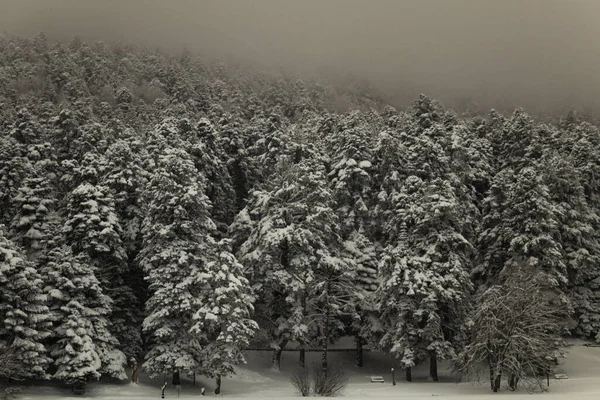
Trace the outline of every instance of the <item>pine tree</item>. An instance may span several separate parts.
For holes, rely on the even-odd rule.
[[[57,369],[53,377],[70,385],[80,386],[91,380],[97,379],[101,376],[119,379],[126,379],[124,370],[125,356],[117,349],[118,343],[109,331],[109,321],[112,301],[104,294],[86,255],[74,255],[69,246],[59,246],[51,249],[45,258],[42,273],[46,278],[44,290],[49,297],[50,317],[54,326],[50,349]]]
[[[135,152],[141,148],[141,142],[133,140],[118,140],[109,147],[105,155],[107,163],[104,176],[102,177],[101,184],[109,188],[113,194],[115,201],[115,211],[123,228],[123,240],[128,252],[134,252],[141,239],[139,233],[141,221],[143,217],[140,205],[140,198],[143,187],[147,182],[147,173],[143,164],[143,158],[148,156],[142,152]]]
[[[19,358],[27,377],[42,378],[46,376],[46,371],[50,361],[43,343],[50,333],[49,330],[48,309],[46,305],[46,298],[41,288],[42,282],[38,273],[32,264],[28,262],[20,249],[5,237],[2,227],[0,225],[0,320],[4,322],[0,326],[0,341],[5,346],[14,350]]]
[[[122,350],[131,356],[139,353],[141,342],[141,334],[135,326],[136,320],[134,309],[137,301],[130,287],[127,286],[123,278],[127,271],[127,257],[122,241],[123,232],[115,211],[114,201],[107,187],[83,183],[72,192],[69,202],[67,219],[64,225],[63,231],[66,243],[71,246],[75,254],[84,254],[88,256],[105,292],[113,300],[113,311],[111,315],[112,331],[119,342]]]
[[[73,249],[75,253],[84,253],[88,255],[103,278],[109,278],[125,268],[124,262],[126,258],[121,239],[122,230],[114,210],[114,201],[106,187],[82,183],[71,194],[68,207],[68,217],[63,230],[67,242]]]
[[[204,192],[205,187],[204,178],[198,174],[188,153],[180,149],[166,149],[158,158],[157,167],[144,193],[146,216],[142,225],[143,243],[139,258],[140,265],[144,268],[149,285],[150,297],[145,305],[147,314],[142,327],[150,336],[150,348],[143,367],[154,375],[166,372],[184,371],[195,372],[201,365],[200,352],[202,348],[199,338],[190,331],[194,323],[193,316],[202,305],[201,301],[203,286],[198,280],[198,276],[209,261],[209,257],[215,253],[215,242],[211,235],[217,229],[210,217],[210,203]]]
[[[10,137],[2,137],[0,141],[0,223],[10,224],[13,215],[12,204],[12,199],[16,196],[18,189],[25,178],[30,173],[31,167],[31,163],[23,156],[24,150],[24,146]]]
[[[397,196],[397,210],[390,227],[399,231],[396,235],[400,240],[395,247],[390,246],[380,264],[383,283],[378,290],[377,296],[385,332],[380,343],[400,360],[407,369],[426,359],[431,359],[431,377],[437,381],[437,359],[453,358],[461,335],[461,323],[467,310],[466,304],[471,288],[469,275],[472,246],[462,234],[464,209],[449,182],[437,178],[428,184],[411,175],[406,181],[404,188]]]
[[[273,367],[278,368],[280,349],[290,340],[295,340],[306,346],[313,340],[327,348],[327,342],[343,330],[342,318],[355,315],[352,305],[354,263],[344,256],[339,221],[335,213],[332,193],[325,186],[324,168],[313,160],[306,159],[295,166],[286,159],[280,162],[271,191],[254,191],[247,207],[251,219],[255,220],[251,234],[239,250],[240,258],[247,268],[257,295],[257,319],[258,323],[272,321],[261,326],[271,340],[271,345],[275,350]]]
[[[558,228],[563,257],[566,265],[566,274],[568,281],[568,287],[573,301],[574,315],[578,320],[578,324],[574,331],[578,334],[590,338],[595,338],[600,331],[600,302],[594,291],[597,287],[596,279],[600,276],[598,266],[600,262],[600,245],[595,228],[599,225],[600,219],[595,209],[588,204],[583,186],[578,172],[569,160],[556,154],[548,157],[544,164],[544,180],[548,187],[553,202],[559,211],[558,216]]]
[[[27,177],[24,181],[13,200],[17,212],[13,219],[11,227],[10,235],[13,241],[20,244],[29,254],[35,258],[42,248],[42,241],[50,235],[49,222],[51,215],[51,211],[56,201],[53,197],[52,188],[47,178]]]
[[[330,184],[336,203],[335,207],[341,223],[341,235],[345,242],[346,256],[354,261],[358,272],[357,291],[354,299],[356,312],[362,318],[356,318],[349,323],[349,333],[354,333],[359,353],[364,340],[372,335],[372,330],[377,329],[374,325],[372,302],[373,287],[377,284],[377,269],[374,254],[376,249],[372,239],[377,228],[374,212],[376,176],[376,167],[374,163],[375,137],[371,134],[370,122],[358,114],[352,113],[341,122],[339,131],[325,138],[327,154],[331,164],[331,169],[328,173]],[[368,325],[364,325],[364,320],[370,321]],[[358,365],[363,362],[359,358]]]
[[[235,373],[234,366],[245,363],[242,348],[247,347],[254,334],[258,329],[258,325],[252,319],[254,298],[251,291],[249,282],[243,275],[243,267],[231,253],[229,241],[224,239],[217,244],[219,251],[214,260],[209,261],[197,278],[202,288],[200,304],[202,304],[193,317],[195,323],[191,330],[198,338],[202,345],[200,357],[202,364],[199,372],[217,378]]]
[[[207,184],[206,193],[213,206],[211,214],[213,219],[218,225],[221,231],[225,232],[228,225],[232,223],[236,211],[235,196],[232,180],[227,167],[221,158],[224,152],[220,147],[213,126],[208,119],[203,118],[193,128],[190,126],[187,131],[184,128],[182,133],[189,143],[188,146],[188,151],[192,156],[197,169],[207,180]]]
[[[516,271],[532,269],[542,274],[549,285],[562,288],[568,283],[566,267],[562,254],[563,250],[559,238],[559,209],[552,201],[548,187],[543,181],[543,177],[536,168],[528,167],[518,172],[508,169],[502,171],[494,178],[490,192],[484,202],[483,232],[480,237],[479,248],[481,263],[474,271],[475,277],[485,282],[501,282]]]

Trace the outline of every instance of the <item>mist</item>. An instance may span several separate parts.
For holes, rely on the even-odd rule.
[[[295,69],[303,73],[312,73],[324,68],[367,78],[391,98],[406,98],[422,92],[451,105],[471,100],[484,108],[524,106],[534,111],[577,109],[600,110],[600,25],[596,22],[600,13],[600,2],[595,0],[432,0],[428,1],[402,0],[164,0],[61,0],[0,0],[0,29],[11,34],[31,36],[44,31],[50,39],[67,40],[77,35],[88,41],[122,41],[177,51],[186,48],[210,57],[234,56],[257,64]]]

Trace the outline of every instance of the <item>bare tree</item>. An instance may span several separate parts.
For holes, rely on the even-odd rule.
[[[544,380],[554,367],[558,358],[563,355],[562,350],[564,343],[561,336],[565,331],[568,322],[570,309],[566,300],[558,289],[545,286],[534,276],[517,274],[501,285],[494,285],[475,298],[475,306],[470,319],[471,328],[463,351],[459,353],[455,362],[455,370],[461,377],[470,375],[478,380],[486,365],[489,371],[489,378],[492,391],[497,392],[500,388],[503,375],[508,378],[509,388],[514,391],[521,381],[528,391],[544,390]]]

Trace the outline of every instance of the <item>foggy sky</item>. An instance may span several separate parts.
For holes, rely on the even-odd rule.
[[[532,108],[581,107],[600,108],[600,1],[594,0],[204,0],[0,0],[0,29],[14,34],[32,36],[43,30],[50,38],[69,40],[75,34],[87,40],[126,41],[178,51],[184,47],[215,57],[231,54],[268,65],[294,67],[307,72],[323,66],[364,76],[389,93],[423,92],[447,102],[470,97],[486,108],[502,105],[521,105]]]

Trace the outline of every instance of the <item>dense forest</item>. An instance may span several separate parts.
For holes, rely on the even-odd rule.
[[[53,43],[42,34],[32,39],[0,36],[0,350],[18,355],[21,377],[54,379],[74,384],[100,378],[124,379],[127,360],[143,358],[143,369],[155,375],[178,371],[218,378],[234,372],[234,366],[244,362],[243,349],[255,345],[274,349],[274,366],[287,343],[323,350],[340,336],[354,336],[359,347],[366,344],[395,356],[406,370],[420,363],[431,363],[434,378],[437,360],[452,359],[464,367],[490,321],[499,301],[532,313],[531,305],[553,305],[564,312],[539,330],[556,343],[545,355],[558,351],[557,337],[569,335],[600,341],[600,130],[572,112],[552,123],[537,120],[520,108],[506,116],[493,110],[484,116],[461,115],[422,94],[403,112],[386,105],[382,97],[361,81],[343,85],[210,61],[186,51],[175,55],[119,44]],[[510,367],[495,359],[498,374]]]

